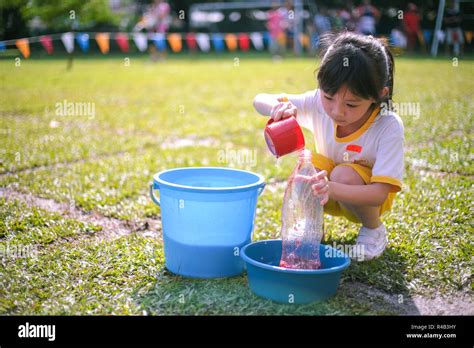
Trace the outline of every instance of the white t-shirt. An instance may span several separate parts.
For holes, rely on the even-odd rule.
[[[297,120],[301,126],[310,130],[314,135],[317,153],[331,159],[335,165],[343,163],[355,163],[372,169],[371,182],[379,182],[392,184],[392,192],[397,192],[401,190],[404,165],[404,151],[403,147],[404,137],[404,131],[403,122],[397,114],[387,111],[382,114],[374,112],[362,127],[348,136],[340,138],[336,135],[336,124],[325,112],[322,104],[320,90],[316,89],[299,95],[284,94],[297,108]]]

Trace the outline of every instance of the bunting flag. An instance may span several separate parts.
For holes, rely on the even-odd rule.
[[[152,37],[152,41],[155,45],[156,47],[159,51],[163,51],[166,50],[167,47],[166,42],[166,38],[164,33],[154,33]]]
[[[310,39],[308,35],[304,33],[301,33],[299,38],[302,49],[303,48],[309,49],[310,47]]]
[[[196,40],[199,47],[203,52],[208,52],[210,49],[210,42],[209,35],[204,33],[200,33],[196,34]]]
[[[263,33],[263,39],[264,45],[268,47],[270,45],[271,39],[270,35],[268,31],[267,31]]]
[[[77,41],[79,46],[84,53],[87,53],[89,49],[89,34],[83,33],[80,33],[76,34],[76,41]]]
[[[125,33],[119,33],[115,35],[115,40],[121,51],[125,53],[129,51],[128,35]]]
[[[279,35],[278,33],[277,40],[278,44],[283,47],[286,47],[287,39],[286,34],[284,33],[280,33]]]
[[[238,35],[238,41],[240,49],[245,52],[249,50],[250,46],[250,42],[248,34],[244,33],[242,33]]]
[[[46,36],[41,36],[39,39],[42,45],[49,55],[53,53],[53,48],[52,37],[49,35],[44,35]]]
[[[142,33],[134,33],[133,38],[135,44],[140,52],[142,52],[146,51],[148,46],[148,42],[146,34]]]
[[[441,42],[439,43],[444,43],[444,42],[446,35],[444,31],[440,30],[439,29],[436,33],[437,36],[439,41]]]
[[[217,52],[223,51],[225,49],[224,38],[222,34],[212,34],[212,42],[214,47]]]
[[[429,43],[431,41],[432,33],[430,30],[423,30],[423,32],[424,42]]]
[[[194,51],[196,51],[197,47],[196,39],[196,35],[193,33],[187,33],[185,37],[186,43],[187,46],[189,50]]]
[[[68,33],[64,33],[61,35],[61,39],[64,45],[67,52],[67,53],[71,54],[74,50],[74,34],[70,32],[66,32]]]
[[[110,48],[110,37],[109,33],[100,33],[96,34],[95,38],[100,49],[101,53],[106,54],[109,52]]]
[[[312,33],[311,40],[311,48],[313,49],[317,49],[319,47],[319,43],[320,37],[318,34],[314,33],[313,35]]]
[[[262,34],[257,32],[254,32],[250,34],[250,40],[251,40],[253,45],[255,48],[256,49],[260,51],[264,49],[263,36]]]
[[[158,50],[163,51],[169,48],[175,53],[181,52],[185,44],[189,52],[200,50],[207,53],[213,48],[217,53],[227,50],[233,52],[239,50],[246,53],[252,48],[262,52],[272,40],[268,32],[237,33],[196,33],[192,32],[184,33],[154,33],[148,34],[140,32],[126,33],[111,33],[107,32],[97,33],[80,33],[66,32],[66,33],[13,40],[0,41],[0,51],[4,51],[9,46],[16,45],[23,57],[28,58],[30,54],[30,42],[40,42],[48,54],[52,54],[54,50],[54,40],[60,39],[69,55],[74,52],[75,40],[83,52],[88,53],[90,45],[89,35],[93,35],[102,54],[110,53],[110,44],[111,34],[121,52],[130,52],[129,39],[132,39],[140,52],[145,52],[148,47],[148,40],[151,40]],[[305,33],[300,33],[298,39],[304,49],[310,50],[315,43],[312,38]],[[276,39],[280,45],[286,44],[287,40],[286,35],[282,34]],[[473,32],[465,32],[466,41],[471,41]]]
[[[181,34],[177,33],[170,33],[168,36],[168,41],[172,50],[172,51],[176,53],[181,51],[182,49],[182,41]]]
[[[227,46],[230,51],[235,51],[237,48],[237,36],[234,34],[233,34],[230,33],[225,35],[225,41]]]
[[[473,38],[473,33],[474,35],[473,31],[465,31],[465,35],[466,41],[470,45]]]
[[[30,55],[30,50],[29,43],[28,39],[19,39],[17,40],[16,41],[16,46],[20,51],[23,56],[23,57],[27,59]]]
[[[417,37],[421,46],[424,47],[426,44],[424,37],[424,36],[421,30],[420,29],[417,33]],[[384,38],[385,40],[385,37]]]

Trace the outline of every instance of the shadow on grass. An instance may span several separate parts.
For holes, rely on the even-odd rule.
[[[381,314],[398,315],[421,315],[419,311],[411,297],[408,285],[405,278],[406,270],[406,260],[402,257],[393,249],[387,248],[382,256],[374,260],[363,262],[352,261],[351,266],[343,273],[341,286],[339,290],[339,294],[351,299],[354,302],[368,305],[373,311]]]

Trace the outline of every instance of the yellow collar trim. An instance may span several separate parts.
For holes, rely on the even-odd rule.
[[[334,137],[337,142],[347,142],[352,141],[360,137],[372,124],[375,118],[378,114],[380,110],[380,106],[377,106],[364,124],[357,130],[353,133],[347,136],[343,137],[338,137],[337,134],[337,125],[335,121],[333,121],[334,129]]]

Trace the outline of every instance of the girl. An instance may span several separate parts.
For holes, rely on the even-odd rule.
[[[401,191],[403,170],[403,152],[404,130],[400,117],[387,109],[386,105],[391,105],[394,65],[393,57],[386,44],[371,36],[363,36],[348,31],[337,34],[330,34],[322,39],[321,63],[317,76],[319,89],[296,95],[282,94],[258,94],[254,100],[254,107],[260,114],[269,116],[276,120],[293,116],[297,118],[298,122],[314,134],[316,147],[313,163],[321,171],[314,178],[313,190],[315,195],[320,196],[325,212],[335,216],[344,216],[350,221],[362,224],[357,239],[354,258],[358,260],[369,260],[382,254],[387,244],[386,229],[380,219],[381,214],[390,209],[396,192]]]

